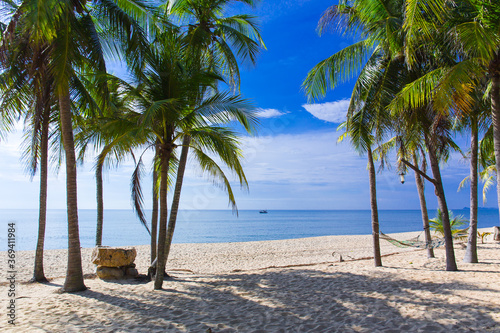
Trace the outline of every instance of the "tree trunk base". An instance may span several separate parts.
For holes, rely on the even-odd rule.
[[[58,292],[61,293],[70,293],[86,291],[88,289],[84,284],[83,287],[73,288],[64,288],[64,287],[59,289]]]
[[[45,276],[41,277],[34,277],[36,276],[33,277],[27,282],[32,283],[45,283],[49,282],[47,278]]]
[[[150,280],[150,281],[154,281],[156,278],[156,265],[157,261],[156,258],[148,269],[148,273],[147,275]],[[166,279],[170,278],[170,277],[166,271],[164,271],[164,280],[166,277]]]

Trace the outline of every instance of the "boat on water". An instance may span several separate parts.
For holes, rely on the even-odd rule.
[[[269,212],[266,210],[260,210],[259,213],[262,214],[266,214]]]

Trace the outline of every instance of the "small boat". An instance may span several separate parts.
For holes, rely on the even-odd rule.
[[[266,210],[260,210],[259,213],[262,214],[266,214],[269,212]]]

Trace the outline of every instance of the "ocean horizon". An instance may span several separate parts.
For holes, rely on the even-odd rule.
[[[257,210],[240,210],[237,216],[230,210],[181,210],[179,213],[173,243],[222,243],[290,239],[321,236],[371,234],[371,210],[269,210],[267,214],[262,214]],[[103,237],[102,244],[109,246],[132,246],[149,244],[149,234],[131,209],[125,210],[105,210],[104,215]],[[13,221],[16,225],[16,247],[17,251],[35,250],[38,232],[38,210],[11,210],[1,209],[0,214],[0,222],[4,229],[0,234],[0,251],[7,251],[7,224]],[[385,233],[393,233],[419,231],[423,230],[420,210],[379,210],[380,230]],[[66,210],[48,210],[44,249],[67,249],[67,225]],[[81,209],[79,213],[80,241],[83,248],[94,247],[96,228],[96,209]],[[480,208],[478,215],[478,228],[486,228],[499,224],[499,211],[495,208]],[[469,216],[468,208],[452,210],[455,216],[462,215],[468,220]],[[435,217],[437,211],[429,210],[429,218]],[[151,211],[146,211],[148,225],[150,221]]]

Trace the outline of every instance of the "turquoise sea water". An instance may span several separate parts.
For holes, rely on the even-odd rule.
[[[370,211],[350,211],[346,210],[324,211],[271,211],[267,214],[260,214],[259,211],[247,210],[239,211],[239,216],[234,215],[230,210],[206,210],[202,211],[180,211],[173,243],[195,243],[234,242],[287,239],[331,235],[371,234],[371,222]],[[103,245],[114,246],[141,245],[149,243],[149,235],[131,210],[106,210],[104,216]],[[0,246],[0,251],[7,250],[7,224],[12,221],[16,223],[16,250],[34,250],[36,246],[38,227],[38,210],[0,210]],[[421,214],[419,210],[380,210],[379,215],[381,231],[385,233],[416,231],[422,231]],[[67,248],[67,227],[66,212],[62,210],[48,210],[45,244],[45,249],[58,249]],[[93,247],[95,243],[96,217],[96,210],[79,210],[80,239],[82,247]],[[479,209],[479,228],[491,227],[499,224],[498,209]],[[468,209],[454,210],[455,215],[461,214],[468,218]],[[435,211],[428,211],[431,218],[435,216]]]

